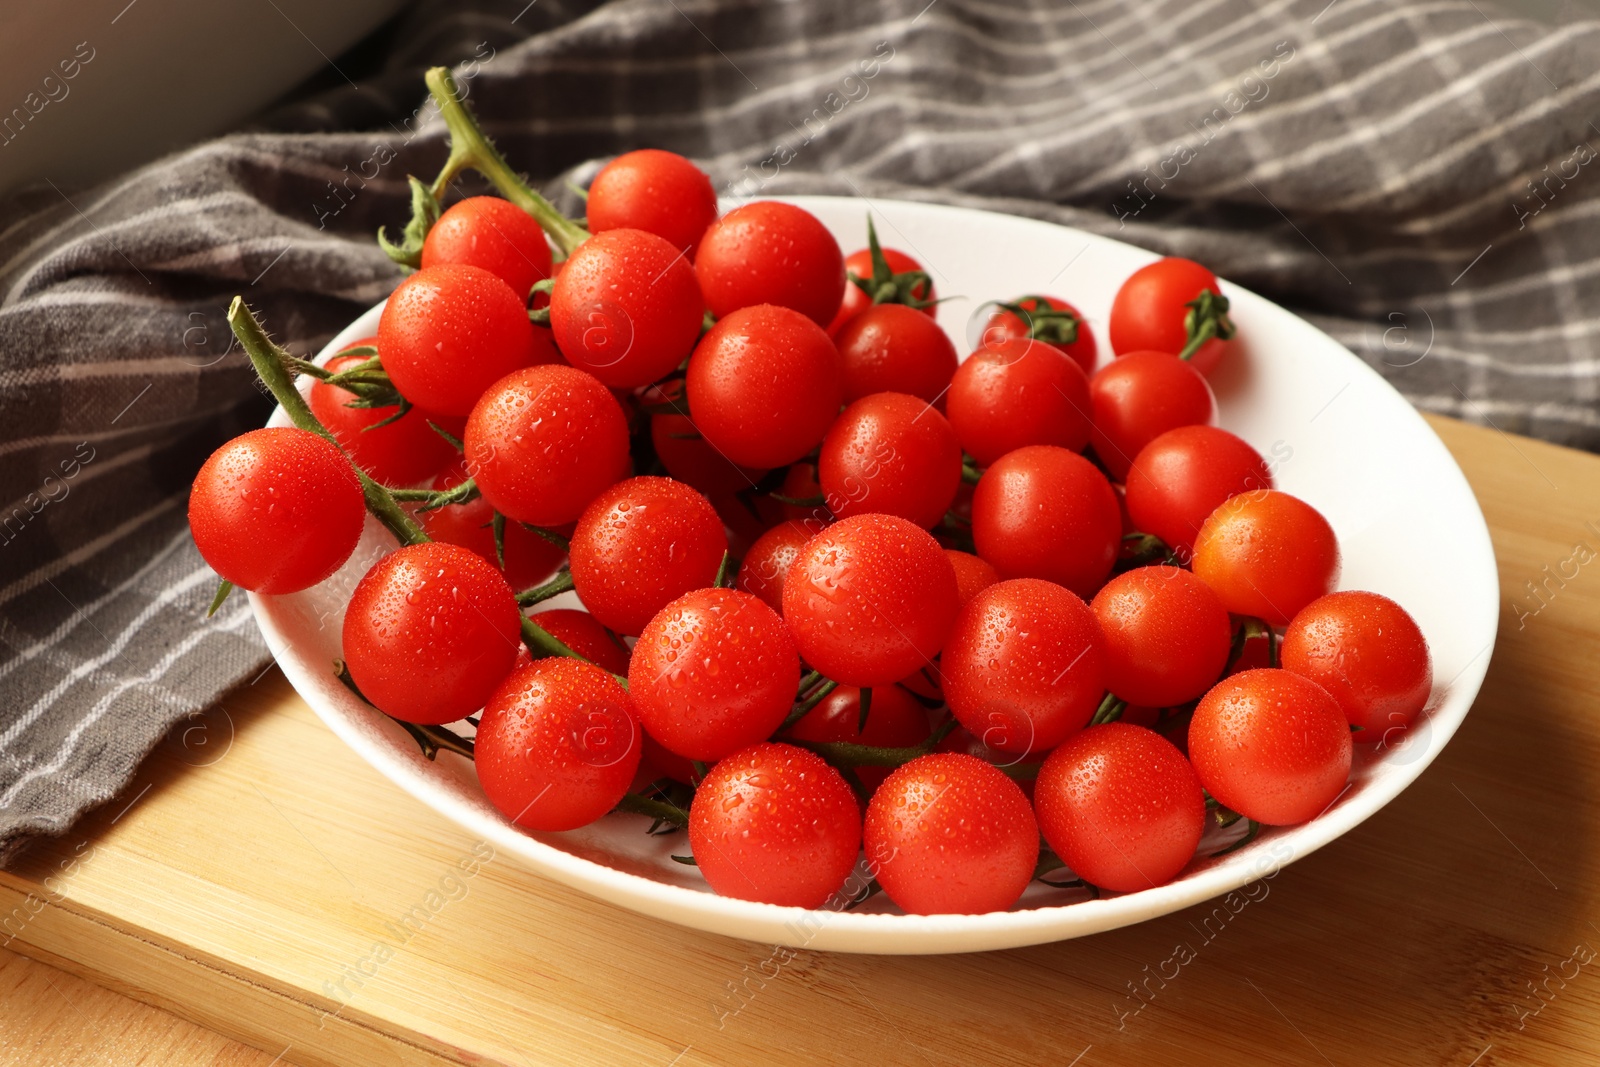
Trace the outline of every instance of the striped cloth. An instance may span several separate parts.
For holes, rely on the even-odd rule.
[[[812,0],[624,0],[592,9],[561,0],[498,3],[421,5],[390,33],[379,71],[275,113],[252,130],[198,146],[95,189],[37,188],[0,206],[0,457],[0,673],[0,862],[30,835],[61,833],[84,810],[113,796],[169,726],[259,675],[268,659],[241,597],[205,622],[214,583],[185,532],[185,493],[192,474],[216,443],[262,420],[268,408],[223,321],[228,299],[241,292],[292,350],[308,354],[399,280],[371,235],[406,218],[406,174],[432,175],[443,157],[442,125],[420,103],[422,66],[450,61],[504,153],[574,212],[562,182],[592,176],[596,159],[648,144],[700,159],[729,199],[820,192],[947,201],[1049,219],[1207,262],[1222,274],[1304,313],[1380,370],[1420,407],[1592,449],[1600,445],[1600,168],[1599,164],[1600,23],[1547,26],[1502,17],[1474,0],[1068,0],[1063,5],[995,0]]]

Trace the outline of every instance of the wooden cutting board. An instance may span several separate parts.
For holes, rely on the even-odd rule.
[[[163,744],[121,798],[0,874],[3,947],[85,977],[296,1064],[775,1064],[801,1061],[952,1064],[1567,1064],[1600,1056],[1600,804],[1600,562],[1600,505],[1600,458],[1445,420],[1433,420],[1478,493],[1494,536],[1503,590],[1502,633],[1483,693],[1456,739],[1414,786],[1365,825],[1272,878],[1231,909],[1216,902],[1092,938],[1000,953],[944,957],[869,957],[786,951],[677,928],[594,901],[518,867],[402,793],[344,748],[272,670]],[[164,1055],[149,1062],[213,1063],[214,1051]],[[7,999],[7,1045],[28,1001]]]

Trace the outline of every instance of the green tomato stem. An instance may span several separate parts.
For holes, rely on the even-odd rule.
[[[477,170],[490,180],[505,198],[532,216],[565,254],[570,255],[589,235],[588,231],[563,215],[548,200],[528,186],[510,166],[480,129],[461,97],[448,67],[435,67],[426,72],[425,81],[450,132],[451,148],[445,166],[431,188],[434,198],[442,198],[451,180],[467,167]]]

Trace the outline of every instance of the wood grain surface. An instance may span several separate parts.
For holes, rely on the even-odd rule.
[[[1214,902],[1093,938],[998,953],[943,957],[866,957],[783,950],[680,929],[594,901],[517,867],[390,785],[329,733],[273,670],[167,740],[120,799],[0,874],[0,944],[50,967],[0,955],[3,1063],[390,1064],[775,1064],[801,1061],[930,1064],[1563,1064],[1600,1059],[1600,855],[1600,466],[1598,458],[1446,420],[1432,420],[1476,489],[1494,536],[1502,586],[1502,632],[1483,692],[1457,737],[1419,781],[1364,826],[1258,885],[1233,911]]]

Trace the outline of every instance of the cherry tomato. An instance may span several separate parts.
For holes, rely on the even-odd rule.
[[[586,204],[587,223],[592,233],[628,228],[642,230],[661,237],[686,254],[692,257],[702,235],[717,215],[717,197],[709,177],[685,157],[658,149],[642,149],[621,154],[601,169],[591,183]]]
[[[519,296],[499,277],[481,268],[468,265],[445,264],[421,269],[400,283],[386,303],[379,323],[378,342],[384,368],[398,391],[418,407],[448,415],[467,415],[488,386],[516,370],[556,359],[554,351],[540,351],[525,306],[525,296]]]
[[[505,577],[482,557],[459,546],[434,542],[405,546],[375,564],[356,587],[346,612],[342,633],[344,657],[360,693],[381,710],[397,719],[420,724],[442,724],[460,719],[481,708],[514,665],[520,645],[520,611]]]
[[[686,386],[691,415],[706,441],[732,462],[758,468],[772,468],[798,460],[818,444],[839,411],[841,400],[839,354],[825,333],[803,315],[783,307],[760,305],[736,310],[717,323],[698,344],[689,360]]]
[[[936,753],[913,760],[896,769],[874,793],[867,810],[863,831],[866,860],[888,897],[909,914],[976,913],[1004,910],[1015,904],[1032,879],[1039,853],[1039,830],[1023,790],[995,767],[975,757],[954,753]]]
[[[1221,675],[1230,653],[1232,632],[1230,617],[1215,593],[1204,582],[1185,570],[1169,566],[1147,566],[1133,569],[1110,580],[1095,596],[1090,606],[1105,637],[1107,689],[1129,703],[1159,708],[1177,706],[1202,695]]]
[[[1054,445],[1074,452],[1082,450],[1090,438],[1090,408],[1087,376],[1076,362],[1045,342],[1017,338],[973,352],[954,375],[946,402],[947,413],[964,450],[981,466],[989,466],[1008,453],[1029,445]]]
[[[938,544],[926,531],[898,516],[868,514],[847,518],[821,531],[803,546],[783,584],[783,614],[807,663],[842,684],[866,687],[890,684],[931,663],[943,645],[959,607],[954,569]]]
[[[734,464],[707,442],[689,416],[673,414],[656,414],[651,417],[650,432],[656,454],[672,477],[712,497],[729,494],[754,487],[764,475],[766,471]]]
[[[559,350],[573,366],[589,372],[609,387],[631,388],[647,385],[678,366],[693,348],[701,330],[704,307],[693,272],[682,251],[660,236],[637,229],[617,229],[598,234],[583,242],[565,262],[550,296],[551,330]]]
[[[1190,760],[1203,786],[1220,804],[1266,825],[1293,825],[1314,818],[1335,801],[1345,787],[1353,760],[1350,727],[1335,700],[1315,682],[1282,669],[1257,669],[1225,678],[1201,699],[1189,728],[1188,745]]]
[[[511,290],[525,301],[535,283],[551,275],[552,255],[543,231],[531,216],[505,199],[493,196],[478,196],[464,199],[446,210],[430,229],[423,243],[420,264],[423,269],[442,264],[464,264],[487,270],[504,280]]]
[[[965,552],[946,548],[945,553],[955,571],[960,602],[964,606],[979,592],[997,583],[1000,579],[994,567],[986,561],[975,555]]]
[[[873,262],[870,248],[864,248],[852,253],[844,259],[847,282],[839,309],[828,327],[829,335],[837,336],[845,324],[873,307],[896,306],[903,307],[907,305],[874,305],[870,296],[849,277],[870,281],[873,277]],[[916,259],[896,249],[884,247],[880,250],[892,274],[926,271]],[[931,282],[915,285],[911,294],[918,300],[936,300]],[[931,319],[936,315],[936,304],[930,304],[920,309],[906,308]],[[884,391],[881,389],[872,389],[867,392]]]
[[[454,544],[469,549],[499,568],[492,526],[494,512],[487,500],[480,496],[464,504],[446,506],[422,513],[418,517],[424,531],[431,540]],[[503,572],[512,588],[519,591],[531,588],[549,579],[567,554],[549,540],[523,528],[519,523],[508,521],[505,525],[503,540],[505,563]],[[431,487],[436,491],[448,490],[461,483],[466,477],[464,465],[458,462],[435,478]]]
[[[781,613],[784,581],[801,548],[824,525],[816,521],[787,520],[773,527],[760,536],[743,559],[735,584],[737,589],[754,595],[774,610]]]
[[[722,523],[708,499],[691,488],[668,478],[638,477],[623,481],[602,492],[585,510],[574,531],[569,550],[575,592],[596,619],[621,634],[638,634],[665,605],[688,591],[711,585],[728,546]]]
[[[815,463],[802,462],[789,465],[778,491],[779,495],[795,500],[810,500],[823,496]],[[783,518],[810,523],[817,529],[831,521],[831,515],[823,505],[799,505],[781,504]]]
[[[490,802],[517,825],[537,831],[564,831],[590,824],[615,808],[632,782],[642,755],[641,732],[627,691],[603,669],[569,658],[552,656],[515,670],[497,689],[485,707],[475,740],[475,762],[479,779]]]
[[[823,438],[819,459],[819,478],[829,509],[839,518],[872,512],[899,515],[926,529],[940,522],[954,499],[961,480],[962,450],[946,418],[924,400],[902,393],[879,393],[857,400],[845,409]]]
[[[1195,541],[1205,520],[1226,500],[1242,492],[1271,488],[1274,482],[1265,461],[1250,445],[1229,432],[1213,426],[1193,425],[1166,431],[1151,441],[1138,453],[1126,477],[1126,507],[1136,529],[1160,537],[1179,559],[1191,558]]]
[[[1015,754],[1049,750],[1083,728],[1093,715],[1105,692],[1105,641],[1093,614],[1077,596],[1055,584],[1032,578],[999,582],[977,594],[962,610],[947,640],[941,662],[944,695],[958,721],[993,750]]]
[[[1332,590],[1340,571],[1340,553],[1336,536],[1324,517],[1308,504],[1284,492],[1259,490],[1236,495],[1219,506],[1206,521],[1195,543],[1193,572],[1215,591],[1229,612],[1259,617],[1272,626],[1284,626],[1304,607]]]
[[[364,408],[346,406],[358,397],[347,390],[318,381],[313,383],[307,402],[314,414],[354,463],[380,484],[403,488],[433,476],[456,457],[455,449],[427,424],[430,417],[439,422],[442,418],[414,408],[392,422],[385,422],[399,412],[397,407]],[[362,356],[339,356],[327,362],[326,370],[337,373],[365,361]],[[357,345],[375,344],[375,337]]]
[[[850,402],[873,393],[890,392],[908,393],[932,404],[942,398],[959,364],[954,344],[929,315],[898,303],[873,306],[854,315],[833,334],[841,360],[845,402]]]
[[[759,201],[741,206],[721,217],[704,232],[693,268],[712,314],[719,320],[742,308],[768,304],[794,309],[821,328],[829,325],[840,306],[846,284],[842,254],[834,237],[816,217],[796,206],[770,201]]]
[[[505,377],[484,393],[468,420],[464,440],[466,462],[485,500],[511,519],[542,526],[556,526],[573,521],[600,492],[623,476],[629,462],[629,438],[625,413],[611,394],[594,376],[564,365],[534,367]]]
[[[873,688],[865,730],[861,729],[860,706],[861,689],[849,686],[839,686],[786,732],[787,737],[808,742],[838,742],[888,748],[903,748],[921,744],[931,733],[927,713],[917,699],[898,685]],[[888,769],[875,767],[858,767],[855,773],[868,790],[875,789],[888,775]]]
[[[792,708],[801,672],[793,640],[779,615],[755,597],[737,590],[702,588],[675,599],[652,618],[637,642],[629,669],[630,691],[647,729],[666,749],[691,759],[712,762],[771,736]]]
[[[196,475],[188,505],[188,516],[195,543],[207,563],[224,579],[241,588],[269,595],[301,591],[326,579],[350,557],[360,537],[366,514],[361,482],[339,448],[321,436],[296,428],[266,428],[250,431],[217,448]]]
[[[1215,413],[1215,398],[1207,381],[1191,364],[1166,353],[1144,351],[1126,354],[1107,365],[1090,379],[1089,390],[1092,418],[1091,441],[1098,456],[1113,476],[1123,481],[1140,450],[1161,434],[1179,427],[1211,423]]]
[[[590,614],[582,610],[554,608],[542,610],[532,616],[533,621],[547,633],[590,662],[611,674],[626,676],[631,655],[630,650]],[[519,666],[534,660],[525,645],[519,652]]]
[[[1318,598],[1296,613],[1284,635],[1281,653],[1284,668],[1318,683],[1332,696],[1351,725],[1362,728],[1353,735],[1357,743],[1391,740],[1411,724],[1426,704],[1432,688],[1432,667],[1427,643],[1415,621],[1399,604],[1374,592],[1341,591]]]
[[[1095,886],[1117,892],[1132,892],[1169,883],[1192,859],[1205,827],[1205,803],[1199,780],[1181,753],[1169,742],[1147,729],[1117,721],[1089,728],[1052,752],[1040,769],[1034,792],[1035,809],[1045,841],[1078,877]]]
[[[979,555],[994,566],[1002,578],[1040,578],[1061,584],[1084,598],[1091,597],[1109,575],[1121,541],[1121,521],[1116,496],[1103,474],[1080,455],[1055,446],[1029,446],[1010,453],[988,467],[975,489],[972,506],[973,536]]]
[[[1089,375],[1094,374],[1097,355],[1097,346],[1094,335],[1088,323],[1073,305],[1054,297],[1041,297],[1049,311],[1039,315],[1041,296],[1028,296],[1012,302],[1025,313],[1021,316],[1004,307],[992,316],[986,326],[983,337],[983,348],[1016,338],[1029,339],[1036,325],[1041,332],[1039,339],[1069,356]],[[1070,344],[1057,340],[1053,337],[1052,321],[1060,316],[1050,316],[1049,312],[1066,313],[1076,319],[1076,339]]]
[[[855,796],[838,771],[810,751],[786,744],[767,743],[751,746],[717,763],[698,787],[690,810],[689,841],[700,872],[718,895],[778,905],[809,908],[820,907],[842,888],[855,865],[861,842],[861,819]]]
[[[1167,257],[1137,270],[1123,283],[1113,302],[1109,325],[1110,342],[1114,351],[1121,355],[1137,351],[1152,350],[1178,355],[1188,342],[1186,318],[1190,310],[1186,305],[1205,290],[1220,294],[1221,288],[1214,274],[1198,263],[1178,257]],[[1214,337],[1200,346],[1190,359],[1200,373],[1209,375],[1224,355],[1228,342]]]

